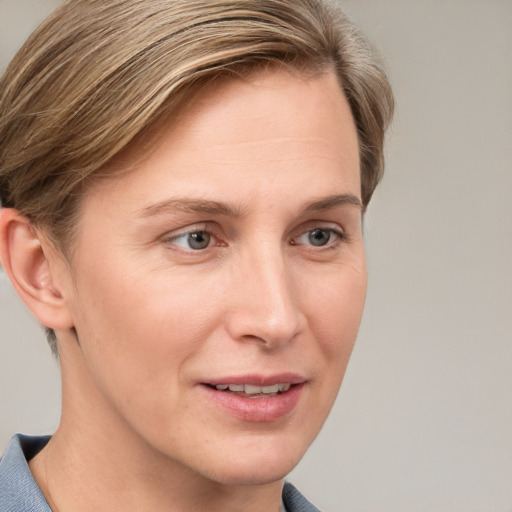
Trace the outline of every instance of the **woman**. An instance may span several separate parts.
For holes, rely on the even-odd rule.
[[[383,135],[392,114],[392,95],[385,75],[366,44],[340,11],[317,0],[252,0],[69,0],[34,33],[12,62],[0,85],[0,193],[2,200],[0,231],[2,263],[15,289],[42,325],[61,364],[63,400],[60,426],[51,438],[14,437],[0,463],[0,499],[4,510],[203,510],[286,511],[317,510],[283,478],[298,462],[319,431],[335,400],[357,333],[365,298],[366,272],[360,220],[383,171]]]

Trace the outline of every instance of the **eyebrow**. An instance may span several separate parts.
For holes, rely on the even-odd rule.
[[[176,199],[168,199],[146,207],[141,210],[141,217],[147,217],[160,214],[174,214],[179,212],[184,213],[200,213],[218,215],[222,215],[234,217],[241,217],[243,212],[224,203],[216,201],[187,199],[178,198]]]
[[[233,207],[225,203],[211,200],[200,200],[181,198],[172,198],[147,206],[141,210],[141,217],[148,217],[161,214],[192,213],[197,213],[215,215],[220,215],[238,218],[244,215],[243,209]],[[364,210],[363,206],[359,198],[352,194],[337,194],[309,203],[302,210],[300,215],[332,209],[339,206],[350,205],[355,206],[362,211]]]
[[[362,211],[364,211],[363,205],[361,201],[358,197],[353,194],[337,194],[322,199],[309,204],[303,210],[303,214],[315,212],[322,211],[334,208],[338,206],[350,205],[355,206]]]

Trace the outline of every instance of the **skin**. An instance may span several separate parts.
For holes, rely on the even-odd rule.
[[[63,404],[61,425],[48,445],[29,465],[51,505],[58,510],[216,510],[278,511],[283,477],[296,465],[321,428],[336,398],[357,333],[365,300],[366,272],[361,226],[359,159],[357,136],[350,110],[333,73],[307,79],[281,70],[268,70],[248,80],[231,79],[201,92],[177,123],[160,126],[157,140],[149,155],[137,142],[113,165],[137,161],[130,173],[96,183],[84,196],[73,257],[68,261],[14,211],[2,213],[3,262],[17,290],[41,322],[57,330],[63,379]],[[214,402],[202,383],[234,376],[255,375],[262,378],[290,372],[304,380],[294,410],[273,421],[246,421]],[[188,245],[188,234],[211,241],[205,249],[194,250]]]

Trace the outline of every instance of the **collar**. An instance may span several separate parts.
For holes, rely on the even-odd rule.
[[[37,454],[49,441],[50,436],[34,437],[17,434],[10,441],[3,456],[0,461],[0,501],[2,512],[52,512],[33,477],[31,473],[27,462]]]

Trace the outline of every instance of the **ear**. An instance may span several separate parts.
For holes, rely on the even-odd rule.
[[[13,208],[1,208],[0,213],[0,259],[4,269],[17,293],[42,325],[54,329],[69,329],[73,327],[72,317],[60,286],[56,279],[57,275],[61,278],[67,266],[63,257],[55,249],[44,243],[41,236],[32,226],[29,220]]]

